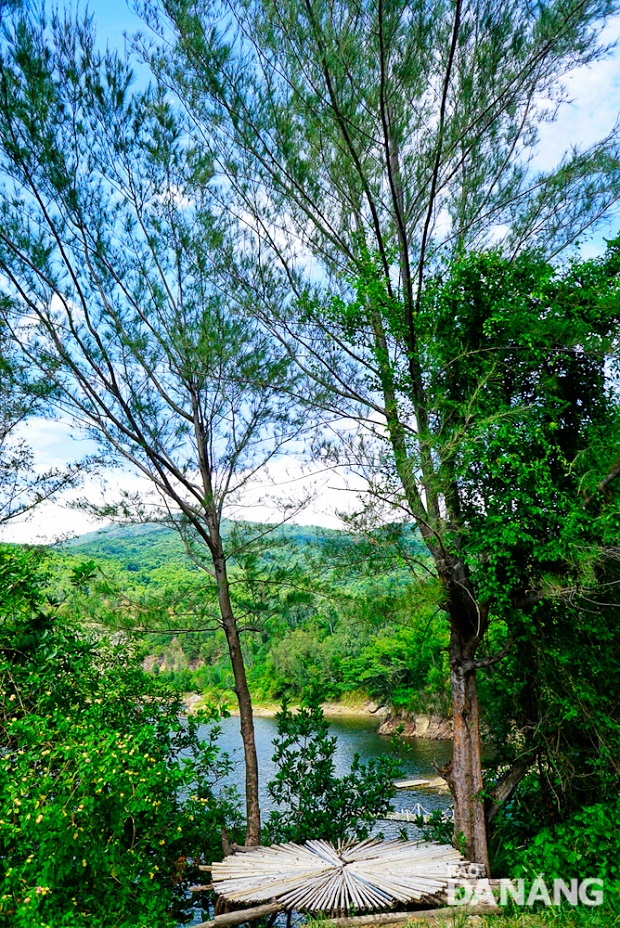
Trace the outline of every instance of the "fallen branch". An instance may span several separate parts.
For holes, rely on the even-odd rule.
[[[194,928],[225,928],[237,925],[271,915],[282,911],[283,907],[280,903],[269,903],[251,908],[239,910],[216,916],[212,919],[194,926]]]
[[[485,801],[485,810],[487,825],[490,824],[502,805],[509,799],[532,765],[534,757],[532,753],[526,753],[517,759],[499,779],[491,791],[490,795]]]

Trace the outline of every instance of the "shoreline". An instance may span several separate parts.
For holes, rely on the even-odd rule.
[[[374,718],[381,722],[390,715],[387,708],[371,702],[361,704],[352,704],[327,702],[321,704],[325,718],[344,717],[342,716]],[[280,706],[276,704],[257,703],[254,707],[254,713],[255,717],[272,718],[280,711]],[[231,715],[238,715],[238,710],[236,706],[231,710]],[[292,706],[294,712],[299,706]]]
[[[417,715],[394,712],[369,700],[352,704],[329,702],[323,703],[322,707],[325,718],[330,719],[362,718],[377,720],[378,734],[388,736],[400,733],[403,738],[418,738],[426,740],[452,740],[453,736],[452,720],[432,715],[423,714]],[[253,714],[255,718],[274,718],[280,710],[280,704],[257,702],[253,704]],[[188,715],[196,712],[206,700],[202,694],[187,694],[184,702]],[[236,705],[228,704],[229,715],[238,717],[239,711]],[[292,711],[296,710],[299,706],[291,706]]]
[[[321,705],[326,718],[345,717],[355,717],[374,718],[380,723],[390,716],[388,708],[370,701],[352,704],[327,702]],[[266,703],[258,701],[253,704],[253,715],[258,718],[274,718],[281,708],[278,703]],[[202,701],[207,701],[203,695],[195,693],[187,693],[184,700],[185,707],[190,714],[201,708]],[[239,715],[238,707],[234,704],[228,702],[228,710],[231,716],[235,717]],[[299,706],[291,705],[293,711],[297,710]]]

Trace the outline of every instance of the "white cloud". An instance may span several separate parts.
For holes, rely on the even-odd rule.
[[[307,464],[293,458],[282,457],[270,464],[269,468],[251,481],[238,503],[226,513],[228,517],[254,521],[273,522],[280,521],[286,512],[294,513],[290,521],[302,525],[317,525],[329,528],[343,528],[341,514],[352,512],[359,507],[358,493],[362,492],[366,485],[361,477],[345,473],[343,469],[327,468],[319,463]]]
[[[293,457],[280,457],[250,480],[243,492],[226,510],[225,517],[251,521],[278,522],[287,512],[294,523],[335,528],[343,527],[338,513],[353,511],[358,505],[357,493],[364,489],[363,479],[317,464],[305,464]],[[103,527],[109,521],[94,518],[83,511],[70,508],[77,498],[86,498],[97,505],[118,500],[122,493],[139,494],[155,509],[161,508],[148,478],[124,468],[110,468],[98,476],[88,477],[81,486],[37,507],[29,517],[12,521],[0,528],[0,542],[47,544]],[[53,421],[33,418],[22,431],[35,454],[35,469],[40,471],[54,467],[61,468],[70,462],[96,451],[95,443],[81,438],[72,427],[70,421]]]
[[[546,170],[553,168],[572,146],[586,147],[607,135],[613,128],[620,113],[620,48],[616,47],[605,59],[590,66],[577,69],[564,81],[569,102],[561,105],[556,122],[541,125],[538,152],[534,163],[535,169]],[[611,19],[602,34],[602,44],[616,42],[620,33],[620,15]]]

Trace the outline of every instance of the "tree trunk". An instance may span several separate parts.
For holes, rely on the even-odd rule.
[[[480,738],[479,709],[475,666],[471,666],[480,638],[479,630],[472,628],[469,619],[464,622],[451,614],[450,657],[450,678],[453,706],[454,728],[453,759],[446,775],[452,792],[454,804],[455,846],[464,841],[464,854],[470,861],[484,865],[488,876],[489,870],[485,809],[482,793],[483,786]]]
[[[247,681],[238,629],[231,603],[225,556],[221,553],[213,557],[216,576],[219,606],[231,661],[239,710],[240,728],[244,751],[245,769],[246,815],[246,846],[256,846],[260,844],[260,813],[258,783],[258,768],[251,697]]]

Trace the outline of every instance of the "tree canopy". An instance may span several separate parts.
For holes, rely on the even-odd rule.
[[[565,306],[580,294],[579,281],[554,293],[550,263],[612,208],[618,199],[618,129],[586,149],[569,151],[551,171],[535,169],[539,125],[554,118],[563,95],[563,79],[576,68],[601,60],[607,50],[598,41],[603,24],[618,8],[612,3],[557,0],[536,5],[456,0],[450,3],[387,2],[224,2],[202,9],[177,0],[141,4],[147,22],[165,42],[157,49],[143,42],[143,53],[185,109],[197,143],[226,180],[230,203],[240,203],[263,274],[244,280],[247,295],[278,338],[294,351],[301,370],[342,418],[359,422],[359,439],[338,442],[337,459],[365,469],[377,498],[404,509],[422,534],[442,584],[451,637],[449,649],[455,730],[454,759],[449,775],[455,800],[455,831],[464,833],[469,856],[488,864],[486,845],[476,672],[504,654],[478,654],[491,624],[543,597],[542,574],[567,553],[549,535],[562,535],[567,513],[556,507],[560,495],[577,523],[589,522],[565,478],[604,481],[618,452],[617,431],[607,431],[607,448],[596,441],[592,416],[608,428],[613,419],[611,392],[602,382],[612,343],[580,346],[590,313],[601,312],[596,298],[581,320]],[[600,417],[592,393],[597,384],[609,401]],[[494,299],[496,286],[509,299],[504,310]],[[586,476],[587,443],[593,440],[590,476]],[[591,406],[576,425],[582,398]]]
[[[363,516],[400,514],[417,528],[433,563],[449,631],[448,655],[455,732],[453,762],[446,770],[455,801],[455,828],[472,860],[488,865],[487,824],[537,759],[548,771],[557,761],[540,711],[552,674],[539,674],[530,705],[509,711],[504,697],[525,692],[531,667],[519,672],[514,650],[551,662],[575,610],[594,599],[597,618],[566,630],[566,665],[575,670],[581,640],[612,634],[603,594],[614,589],[618,510],[613,481],[620,473],[616,356],[618,336],[617,242],[599,260],[570,263],[567,250],[614,209],[619,197],[619,128],[582,150],[570,150],[551,171],[536,168],[538,129],[556,117],[566,76],[605,57],[600,30],[619,7],[613,0],[547,0],[538,4],[479,1],[368,0],[248,0],[197,5],[189,0],[148,0],[136,4],[152,32],[134,43],[157,80],[145,91],[134,90],[129,65],[113,53],[97,53],[90,25],[26,15],[6,34],[0,70],[0,161],[4,175],[0,260],[8,297],[30,316],[19,337],[22,349],[59,392],[58,405],[88,427],[115,461],[122,458],[149,477],[194,557],[215,574],[246,741],[249,843],[259,840],[256,763],[252,755],[251,702],[231,597],[221,524],[225,503],[288,441],[320,425],[311,442],[323,461],[363,472],[373,501]],[[520,733],[502,757],[510,764],[492,788],[483,782],[477,672],[485,670]],[[599,698],[592,698],[601,737],[586,763],[602,767],[613,740],[604,735]],[[568,741],[581,738],[590,711],[562,726]],[[501,687],[502,667],[513,670],[513,687]]]
[[[288,357],[254,316],[240,310],[229,284],[234,255],[229,244],[228,217],[217,209],[217,186],[212,170],[184,133],[162,87],[133,90],[131,65],[115,52],[98,52],[91,22],[34,13],[15,20],[5,35],[0,66],[2,206],[0,261],[8,295],[20,313],[14,319],[9,305],[5,318],[24,355],[53,389],[55,406],[98,443],[109,462],[124,461],[152,483],[153,499],[124,497],[100,513],[136,519],[165,519],[182,534],[197,563],[216,581],[219,619],[227,633],[247,752],[248,831],[253,841],[259,840],[258,786],[251,708],[236,619],[231,606],[221,528],[224,509],[240,497],[249,481],[306,425],[295,405],[295,374]]]

